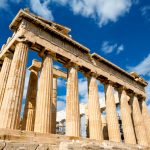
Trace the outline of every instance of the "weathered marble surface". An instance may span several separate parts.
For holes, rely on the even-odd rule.
[[[60,143],[51,144],[47,143],[45,143],[25,142],[7,141],[0,141],[0,150],[149,150],[149,148],[137,146],[126,145],[116,144],[104,142],[101,144],[100,144],[93,142],[74,141],[64,141]]]
[[[88,139],[84,138],[80,138],[68,136],[61,136],[63,135],[36,133],[31,131],[27,131],[13,130],[0,129],[0,150],[104,150],[102,149],[107,150],[150,150],[150,147],[146,147],[138,145],[135,144],[135,145],[120,143],[107,141],[103,141],[101,144],[99,141],[95,140]]]

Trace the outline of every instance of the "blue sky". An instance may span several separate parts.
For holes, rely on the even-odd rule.
[[[124,69],[128,71],[136,71],[142,76],[150,83],[150,0],[44,0],[0,0],[0,46],[5,43],[7,38],[13,34],[9,29],[9,25],[19,9],[27,7],[33,12],[47,19],[49,19],[66,26],[72,29],[71,30],[70,35],[76,40],[86,46],[91,50],[91,53],[95,52],[119,66]],[[66,85],[64,80],[59,79],[58,84],[58,97],[59,101],[58,105],[59,109],[64,108],[65,104],[65,91]],[[80,101],[86,102],[87,98],[87,94],[86,80],[83,75],[79,74],[79,81]],[[37,58],[37,54],[30,52],[29,55],[28,66],[31,65],[32,58]],[[99,84],[100,97],[103,97],[103,88]],[[148,100],[150,100],[150,86],[146,88],[148,95]],[[28,77],[26,80],[26,89],[27,87],[27,83]],[[27,72],[27,76],[30,74]],[[24,96],[25,99],[25,93]]]

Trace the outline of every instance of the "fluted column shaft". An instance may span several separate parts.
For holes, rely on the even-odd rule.
[[[132,112],[134,124],[135,131],[137,140],[137,143],[141,145],[147,146],[148,144],[147,135],[146,137],[146,132],[142,116],[139,104],[138,99],[136,95],[133,96],[132,105]]]
[[[76,67],[73,67],[69,69],[67,85],[67,89],[66,104],[66,135],[69,136],[74,136],[79,137],[80,135],[80,116],[79,107],[78,90],[78,75]]]
[[[22,125],[22,130],[31,131],[33,131],[34,127],[35,118],[35,114],[36,98],[37,92],[38,76],[38,70],[31,70],[29,80],[27,93],[26,97],[26,101],[24,111],[24,113]]]
[[[7,82],[9,73],[12,60],[12,54],[7,54],[4,59],[2,67],[0,74],[0,83],[1,81],[0,86],[0,110],[1,108],[1,107],[4,95]]]
[[[89,79],[89,93],[88,106],[88,110],[90,110],[88,114],[89,114],[89,129],[90,133],[89,134],[91,139],[95,139],[101,141],[103,141],[102,125],[101,116],[100,107],[99,100],[98,89],[96,81],[96,78],[92,77],[90,78]]]
[[[85,119],[86,133],[86,138],[89,138],[89,120],[88,109],[88,105],[86,105],[85,108]]]
[[[27,44],[21,42],[16,45],[16,46],[13,58],[11,65],[7,83],[6,86],[5,92],[1,108],[0,115],[1,120],[0,123],[0,128],[2,128],[17,129],[19,126],[20,118],[20,114],[22,101],[23,91],[25,78],[26,68],[27,58],[28,52],[28,48]]]
[[[53,61],[50,55],[51,54],[47,54],[43,59],[42,69],[41,72],[39,84],[37,96],[36,110],[35,121],[34,131],[36,132],[45,133],[51,133],[51,125],[50,120],[51,120],[50,116],[51,112],[52,94],[53,76]]]
[[[143,99],[141,105],[142,111],[142,115],[145,127],[147,135],[147,137],[149,145],[150,145],[150,116],[147,109],[146,101],[144,100]]]
[[[112,141],[117,142],[121,142],[120,131],[118,121],[116,109],[115,100],[113,91],[113,87],[111,83],[106,83],[105,86],[105,92],[106,108],[106,117],[108,128],[109,140]]]
[[[51,111],[51,133],[55,134],[56,132],[56,120],[57,106],[57,77],[53,77],[53,90],[52,103],[51,108],[52,106]]]
[[[124,139],[125,143],[130,144],[136,144],[135,132],[134,131],[133,124],[131,116],[131,113],[130,106],[129,106],[126,92],[123,88],[120,92],[120,107],[122,123],[123,127]]]

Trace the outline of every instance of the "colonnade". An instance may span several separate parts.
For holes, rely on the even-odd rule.
[[[30,73],[29,81],[24,112],[22,130],[32,131],[36,132],[45,133],[56,133],[56,124],[57,90],[57,76],[53,76],[53,58],[50,52],[45,50],[42,56],[42,64],[35,62],[29,67]],[[20,112],[22,103],[23,91],[25,79],[26,67],[28,52],[29,47],[27,43],[23,41],[19,41],[16,45],[15,49],[14,54],[9,53],[5,56],[1,70],[0,75],[0,82],[1,80],[0,89],[0,128],[15,129],[19,129],[20,116]],[[130,144],[138,144],[147,146],[150,142],[150,119],[144,98],[139,97],[138,93],[130,92],[130,105],[128,99],[128,90],[125,86],[121,86],[116,90],[118,90],[120,102],[121,119],[122,119],[124,138],[124,142]],[[68,68],[67,90],[66,99],[66,135],[71,136],[80,137],[80,118],[78,86],[78,66],[74,63],[69,63]],[[90,73],[87,78],[88,78],[88,106],[89,114],[88,112],[89,126],[89,138],[98,140],[102,142],[103,138],[101,115],[97,82],[97,73]],[[114,94],[114,83],[108,79],[103,81],[105,89],[106,113],[106,117],[108,129],[109,140],[116,142],[121,142],[121,138],[120,133],[117,115]],[[38,82],[38,76],[40,76],[39,83]]]

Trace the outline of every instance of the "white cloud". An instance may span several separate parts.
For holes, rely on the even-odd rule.
[[[60,95],[62,96],[57,96],[58,100],[61,101],[66,101],[66,95]]]
[[[150,6],[146,6],[141,9],[142,15],[147,15],[148,11],[150,11]]]
[[[62,68],[58,65],[54,64],[53,67],[57,69],[61,69]]]
[[[50,8],[54,5],[52,4],[57,4],[62,6],[66,6],[69,7],[72,12],[76,15],[81,15],[81,16],[94,19],[99,26],[101,27],[109,22],[115,22],[122,16],[129,12],[130,9],[133,4],[137,4],[138,0],[29,0],[29,6],[33,12],[34,12],[40,16],[41,16],[47,19],[54,20],[53,13],[52,15],[52,11]],[[7,9],[8,11],[8,7],[10,4],[10,2],[17,3],[21,2],[21,0],[0,0],[0,8],[3,9]]]
[[[9,0],[10,2],[15,3],[19,3],[23,1],[24,0]]]
[[[150,100],[150,79],[148,82],[148,86],[146,87],[147,99],[149,102]]]
[[[0,0],[0,9],[8,10],[7,9],[9,8],[8,1],[9,0]]]
[[[78,83],[79,85],[78,84],[79,90],[80,102],[83,103],[87,103],[88,99],[88,86],[87,88],[88,84],[87,86],[88,82],[87,84],[87,78],[80,78]]]
[[[22,1],[20,0],[0,0],[0,9],[2,9],[6,11],[10,11],[10,2],[13,3],[18,3]]]
[[[150,18],[150,6],[146,6],[141,9],[142,16],[144,16],[146,20],[147,19],[149,22]]]
[[[57,111],[65,110],[66,104],[64,101],[57,101]]]
[[[105,93],[103,92],[99,92],[99,98],[100,108],[104,108],[106,106],[105,99]]]
[[[98,9],[99,18],[101,15],[100,23],[99,21],[100,26],[101,26],[108,23],[109,21],[116,22],[121,15],[122,17],[125,13],[129,12],[131,5],[132,5],[131,0],[102,0],[101,3],[98,3],[97,7],[98,5],[97,11]],[[100,12],[99,10],[100,7]]]
[[[85,17],[89,17],[95,19],[100,26],[102,26],[106,24],[111,21],[111,22],[115,22],[119,19],[118,18],[122,16],[126,13],[128,13],[132,5],[133,0],[70,0],[51,0],[54,2],[64,6],[65,5],[71,6],[70,7],[74,14],[78,14]]]
[[[26,97],[28,85],[29,80],[30,72],[27,68],[26,70],[26,74],[24,87],[23,98],[24,99],[26,99]]]
[[[139,4],[140,2],[140,0],[133,0],[134,5],[135,4]]]
[[[34,12],[43,17],[47,19],[53,20],[54,19],[51,11],[49,7],[49,5],[51,1],[50,0],[46,0],[42,2],[40,1],[42,0],[30,0],[30,6],[33,12]]]
[[[124,51],[124,45],[120,45],[117,49],[117,54],[122,53],[120,52]]]
[[[146,98],[147,102],[148,106],[147,104],[149,115],[150,113],[150,79],[148,82],[148,86],[146,87],[147,99]]]
[[[117,52],[115,53],[118,54],[123,51],[124,51],[124,45],[120,44],[122,45],[118,45],[117,43],[113,44],[107,41],[104,41],[102,44],[101,49],[105,54],[109,54],[113,52]]]
[[[132,4],[135,4],[135,0],[131,1],[133,0],[47,0],[42,3],[40,0],[30,0],[31,8],[34,12],[41,16],[45,17],[45,18],[53,20],[53,16],[51,11],[49,8],[50,5],[51,7],[54,3],[63,6],[69,6],[72,12],[76,15],[81,15],[81,16],[94,19],[99,25],[100,27],[106,24],[111,21],[111,22],[115,22],[122,16],[129,12],[130,8],[131,8]]]
[[[23,118],[24,113],[24,109],[25,105],[24,102],[21,107],[21,114],[20,112],[21,118]]]
[[[129,71],[133,71],[136,72],[141,75],[146,76],[150,76],[150,53],[146,58],[145,57],[143,61],[142,61],[137,65],[133,67],[127,67]]]
[[[127,67],[130,72],[132,71],[136,72],[141,75],[147,77],[149,80],[150,78],[150,66],[149,68],[150,64],[150,54],[148,54],[148,56],[142,60],[139,64],[133,67]],[[150,79],[148,82],[148,86],[146,88],[147,98],[147,102],[150,103]],[[150,115],[150,105],[148,105],[148,110]]]
[[[66,85],[66,80],[62,78],[58,78],[57,81],[57,86],[60,87],[65,87]]]

